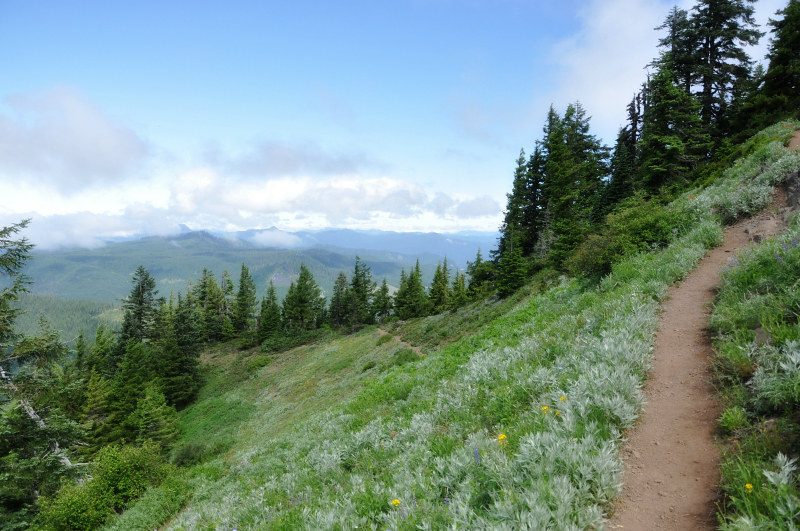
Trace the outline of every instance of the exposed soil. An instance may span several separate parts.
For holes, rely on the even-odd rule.
[[[713,354],[707,328],[709,306],[719,282],[719,270],[736,255],[736,251],[780,232],[784,225],[782,213],[786,198],[784,191],[779,188],[772,206],[757,216],[742,221],[726,229],[724,243],[711,251],[681,283],[670,288],[660,320],[660,328],[656,338],[653,367],[648,376],[644,393],[647,401],[643,413],[636,426],[629,431],[622,453],[625,464],[622,492],[615,504],[615,511],[607,525],[607,529],[646,530],[659,529],[682,530],[715,529],[719,474],[718,467],[719,453],[714,440],[714,432],[720,411],[711,382],[711,364]],[[800,150],[800,133],[792,141]]]
[[[400,336],[395,335],[381,328],[376,328],[380,336],[387,335],[391,335],[394,339],[405,347],[411,350],[421,357],[424,357],[425,355],[420,347],[415,346],[402,340]]]

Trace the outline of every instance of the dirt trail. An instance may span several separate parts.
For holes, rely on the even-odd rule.
[[[719,283],[719,270],[735,256],[735,251],[779,232],[784,226],[779,210],[785,203],[785,194],[779,190],[771,207],[762,213],[726,229],[724,243],[711,251],[681,283],[670,288],[660,321],[653,361],[644,392],[647,401],[642,416],[636,426],[628,432],[622,455],[625,462],[623,491],[615,503],[615,513],[607,524],[607,529],[646,530],[658,529],[685,530],[716,529],[716,505],[719,477],[718,466],[719,454],[713,435],[720,412],[712,385],[710,364],[713,354],[707,329],[710,302]]]
[[[425,355],[420,348],[404,341],[397,335],[392,334],[384,329],[378,327],[377,330],[380,336],[387,335],[391,335],[394,339],[405,347],[411,350],[421,357],[424,357]]]

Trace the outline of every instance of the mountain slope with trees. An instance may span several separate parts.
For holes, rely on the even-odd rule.
[[[521,151],[498,245],[487,260],[479,251],[462,275],[442,260],[425,286],[420,260],[399,272],[398,292],[392,294],[376,263],[339,257],[324,293],[313,268],[296,257],[283,298],[239,249],[235,280],[211,259],[167,294],[156,269],[143,265],[117,270],[119,284],[128,288],[120,330],[98,326],[94,339],[77,342],[72,353],[45,324],[37,335],[21,337],[14,332],[18,298],[28,285],[30,244],[18,235],[25,222],[0,230],[0,353],[0,519],[7,528],[177,528],[230,527],[277,528],[434,527],[492,528],[507,525],[589,528],[600,526],[619,485],[619,444],[641,409],[641,387],[649,366],[658,305],[670,284],[684,277],[720,238],[723,226],[765,208],[775,187],[800,168],[800,156],[784,148],[800,123],[790,101],[792,65],[798,55],[787,48],[795,24],[797,0],[791,0],[774,27],[769,68],[754,70],[742,47],[759,36],[752,27],[750,2],[700,0],[691,12],[672,10],[660,30],[668,30],[650,77],[628,107],[628,119],[612,152],[591,133],[587,112],[578,101],[560,112],[550,107],[543,133],[528,157]],[[780,518],[760,509],[797,507],[796,474],[790,452],[764,488],[757,504],[738,503],[756,487],[728,488],[720,504],[731,526]],[[773,398],[792,391],[792,320],[762,323],[785,360],[758,366],[757,397],[734,403],[729,427],[753,408],[776,408]],[[761,100],[782,118],[795,118],[769,127],[737,145],[734,124],[756,121]],[[766,456],[761,454],[740,477],[755,478]],[[784,399],[790,430],[797,409]],[[787,100],[773,95],[780,78]],[[423,358],[392,336],[422,349]],[[393,332],[380,334],[375,323]]]

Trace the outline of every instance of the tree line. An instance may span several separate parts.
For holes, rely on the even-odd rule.
[[[690,11],[674,7],[658,29],[664,35],[659,41],[660,54],[648,66],[651,73],[627,106],[627,122],[619,131],[614,147],[609,149],[590,133],[590,119],[580,102],[569,105],[562,115],[550,106],[541,139],[537,140],[530,155],[520,151],[497,247],[492,256],[492,277],[501,296],[515,292],[534,273],[547,268],[579,274],[603,274],[626,252],[665,242],[668,235],[651,227],[667,224],[662,206],[688,186],[710,182],[735,154],[735,145],[770,123],[800,115],[800,2],[793,0],[770,21],[772,36],[766,70],[748,57],[744,46],[756,44],[761,36],[753,20],[753,0],[699,0]]]

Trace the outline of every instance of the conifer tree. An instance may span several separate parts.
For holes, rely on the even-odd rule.
[[[751,77],[751,61],[743,46],[756,44],[762,34],[755,28],[753,0],[698,0],[691,18],[692,26],[697,35],[696,62],[697,79],[700,89],[697,95],[700,106],[700,116],[713,140],[720,140],[728,131],[728,122],[730,118],[730,107],[735,91]]]
[[[301,264],[300,271],[297,281],[291,283],[283,304],[283,320],[289,330],[311,330],[317,328],[324,313],[325,302],[319,287],[305,264]]]
[[[281,321],[280,308],[278,302],[274,282],[270,280],[266,296],[262,299],[257,339],[259,343],[263,343],[267,339],[275,335],[279,330],[281,326]]]
[[[659,40],[659,46],[663,51],[659,58],[653,62],[653,66],[660,67],[667,66],[674,74],[676,85],[682,88],[685,93],[691,94],[692,88],[699,75],[697,68],[699,57],[699,37],[696,25],[690,19],[687,11],[674,6],[666,18],[663,24],[655,29],[666,31],[666,36]]]
[[[328,314],[331,325],[335,327],[343,327],[347,321],[350,312],[349,307],[351,304],[349,286],[347,278],[344,272],[340,271],[334,284],[330,302],[329,310]]]
[[[163,452],[169,449],[177,439],[178,434],[177,425],[177,415],[174,408],[167,404],[164,396],[160,391],[157,385],[150,383],[145,387],[144,396],[138,399],[136,407],[131,415],[130,424],[135,427],[135,441],[141,445],[148,441],[152,441],[159,445]]]
[[[156,289],[156,282],[144,266],[139,266],[133,274],[131,293],[123,302],[124,313],[122,327],[119,334],[118,349],[123,352],[129,339],[138,342],[144,342],[152,338],[157,310]]]
[[[255,324],[255,313],[257,301],[256,296],[256,288],[255,283],[246,265],[242,263],[238,290],[236,296],[233,314],[232,324],[235,331],[240,334],[253,328]]]
[[[419,260],[417,260],[414,268],[407,274],[401,274],[401,285],[397,295],[395,306],[395,311],[400,319],[406,319],[430,315],[430,300],[425,290],[422,280],[422,275]]]
[[[589,119],[580,103],[568,105],[563,118],[559,118],[552,107],[549,112],[543,145],[546,154],[544,190],[553,238],[550,251],[550,259],[560,266],[565,258],[582,240],[589,229],[593,204],[600,189],[602,180],[607,173],[606,162],[608,151],[595,136],[589,133]]]
[[[453,310],[457,309],[467,304],[469,300],[467,289],[467,282],[465,273],[456,272],[454,276],[451,291],[452,295],[450,301],[450,309]]]
[[[81,331],[76,339],[75,348],[75,365],[79,370],[83,370],[85,367],[87,355],[87,345],[85,339],[84,333],[85,332]]]
[[[109,440],[109,423],[112,411],[111,405],[112,389],[110,382],[104,378],[98,370],[92,368],[86,392],[86,402],[84,408],[84,427],[87,433],[87,446],[85,453],[92,456]]]
[[[522,251],[517,239],[512,236],[510,248],[501,258],[498,265],[497,278],[497,289],[499,297],[507,297],[524,285],[527,276],[526,263],[522,255]]]
[[[374,323],[374,315],[372,311],[371,299],[376,286],[372,279],[372,275],[369,267],[356,255],[353,274],[351,279],[349,293],[351,301],[349,322],[351,327],[360,324],[370,324]]]
[[[710,146],[710,142],[698,115],[699,106],[694,98],[675,85],[672,72],[664,67],[655,74],[648,87],[648,98],[649,104],[644,113],[644,121],[640,146],[640,186],[652,195],[664,187],[686,184],[689,174],[704,157]]]
[[[766,71],[763,76],[763,84],[744,105],[739,126],[749,133],[786,118],[800,118],[800,0],[790,0],[785,8],[777,12],[782,18],[768,21],[773,33],[767,56],[769,63]]]
[[[155,375],[152,367],[150,354],[148,346],[131,338],[127,343],[124,356],[114,379],[112,389],[112,410],[117,421],[110,436],[110,440],[118,440],[135,434],[135,426],[131,425],[129,417],[136,407],[138,397],[142,395],[147,384],[153,380]]]
[[[482,298],[488,295],[492,290],[496,274],[495,265],[490,261],[484,260],[480,249],[478,249],[475,260],[467,263],[466,273],[469,278],[469,283],[467,292],[470,299],[475,300]]]
[[[389,287],[385,276],[382,280],[380,287],[375,294],[372,302],[373,306],[373,315],[375,315],[379,323],[383,322],[391,313],[393,308],[391,295],[390,294]]]
[[[429,293],[431,310],[434,314],[443,312],[449,309],[451,296],[450,285],[449,270],[446,257],[443,263],[439,263],[436,268]]]

